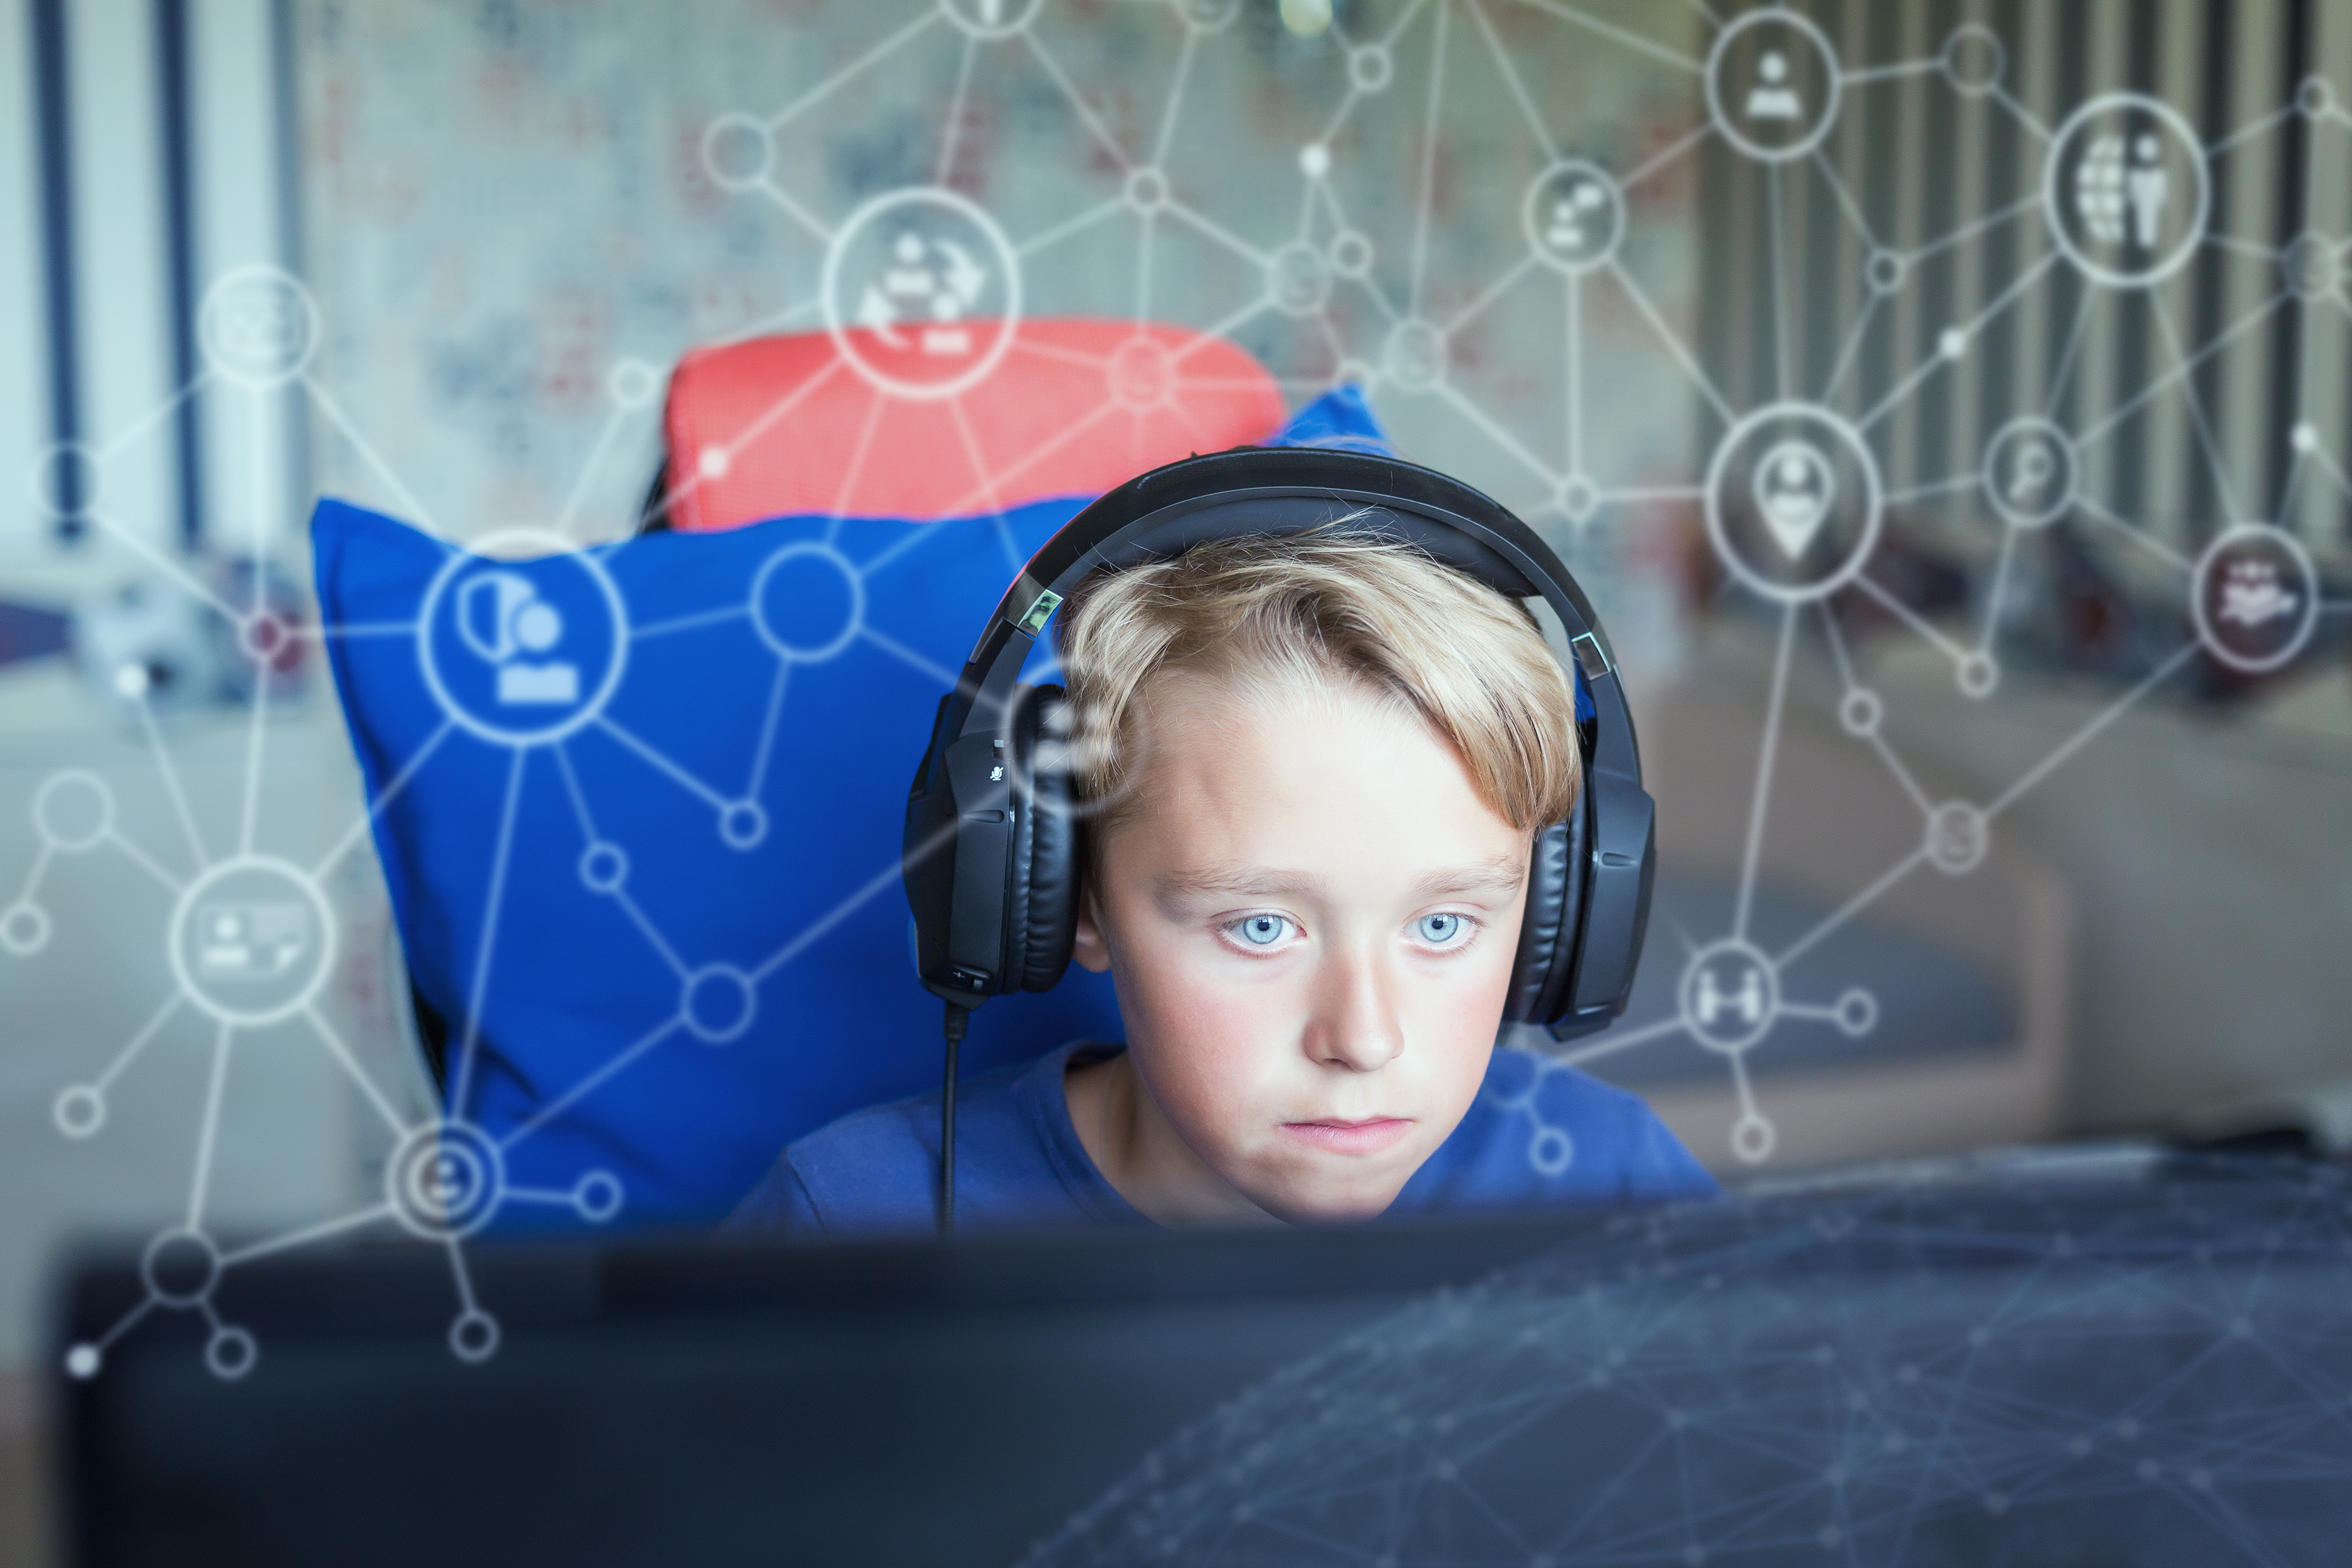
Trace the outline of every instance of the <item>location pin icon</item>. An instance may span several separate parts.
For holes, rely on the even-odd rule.
[[[1836,496],[1835,473],[1826,457],[1815,447],[1802,441],[1783,441],[1766,452],[1754,471],[1752,487],[1758,511],[1774,540],[1791,562],[1801,557],[1828,519]]]

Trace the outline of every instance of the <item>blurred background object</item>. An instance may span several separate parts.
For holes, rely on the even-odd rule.
[[[302,521],[318,494],[343,495],[459,542],[525,525],[606,540],[632,533],[667,463],[660,389],[690,351],[778,334],[896,328],[835,275],[894,193],[942,190],[979,216],[940,343],[1026,316],[1089,317],[1197,333],[1261,364],[1289,407],[1358,382],[1404,454],[1487,488],[1552,538],[1594,596],[1637,693],[1661,809],[1664,878],[1635,1013],[1577,1057],[1654,1097],[1704,1159],[1726,1173],[2090,1134],[2281,1136],[2338,1151],[2352,1057],[2352,840],[2341,824],[2351,774],[2352,15],[2314,0],[1822,0],[1780,10],[1716,0],[718,0],[682,10],[604,0],[0,0],[0,1532],[20,1529],[41,1267],[68,1231],[151,1232],[183,1217],[203,1157],[217,1228],[283,1232],[379,1190],[390,1143],[344,1066],[294,1037],[259,1036],[215,1094],[216,1031],[186,1010],[158,1023],[173,885],[240,845],[310,866],[366,819],[346,737],[315,669],[317,623]],[[319,1006],[351,1058],[412,1112],[430,1106],[383,883],[363,853],[323,880],[341,940]],[[991,477],[929,387],[887,386],[865,368],[875,406],[910,422],[884,461],[960,495]],[[1106,365],[1105,406],[1149,395],[1150,358]]]

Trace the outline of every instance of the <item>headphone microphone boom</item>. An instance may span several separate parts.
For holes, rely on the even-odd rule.
[[[1406,541],[1516,600],[1543,599],[1559,621],[1592,713],[1577,723],[1584,783],[1567,819],[1538,831],[1504,1018],[1543,1025],[1559,1040],[1601,1030],[1623,1013],[1646,929],[1655,861],[1654,805],[1642,785],[1637,740],[1618,671],[1590,602],[1550,548],[1504,507],[1450,476],[1381,455],[1315,448],[1244,448],[1179,461],[1139,476],[1093,502],[1044,544],[1006,592],[939,712],[907,803],[901,873],[914,918],[921,983],[946,1003],[940,1227],[952,1229],[955,1055],[969,1012],[991,996],[1052,988],[1069,963],[1080,891],[1076,811],[1069,776],[1052,745],[1064,701],[1060,687],[1018,685],[1021,666],[1055,611],[1087,572],[1167,559],[1210,539],[1339,531]]]

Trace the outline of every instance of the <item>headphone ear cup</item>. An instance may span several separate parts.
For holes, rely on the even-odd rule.
[[[1034,687],[1017,706],[1012,742],[1015,808],[1019,814],[1014,840],[1013,900],[1008,911],[1006,989],[1049,990],[1059,982],[1070,960],[1074,940],[1079,878],[1067,741],[1069,727],[1066,692],[1058,685]]]
[[[1580,920],[1583,863],[1589,851],[1586,800],[1580,796],[1567,820],[1549,825],[1535,837],[1518,945],[1507,988],[1505,1020],[1549,1025],[1563,1007],[1574,969]]]

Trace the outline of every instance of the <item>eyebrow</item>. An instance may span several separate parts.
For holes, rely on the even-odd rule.
[[[1157,880],[1156,889],[1163,898],[1216,894],[1305,896],[1320,890],[1321,879],[1305,872],[1272,867],[1221,863],[1189,872],[1171,873]],[[1486,891],[1510,892],[1523,884],[1527,874],[1527,863],[1514,856],[1499,855],[1471,865],[1438,869],[1421,877],[1414,885],[1415,895],[1424,898]]]

